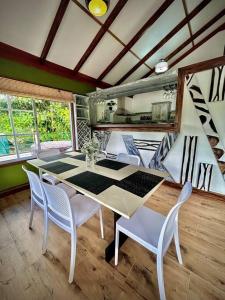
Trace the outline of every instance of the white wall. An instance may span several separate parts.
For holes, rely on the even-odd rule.
[[[171,103],[171,110],[175,110],[175,99],[172,100],[168,100],[163,97],[164,91],[165,90],[161,90],[161,91],[150,92],[148,93],[138,94],[133,97],[134,101],[133,102],[132,109],[134,113],[138,111],[141,112],[152,111],[152,103],[159,102],[170,101]]]

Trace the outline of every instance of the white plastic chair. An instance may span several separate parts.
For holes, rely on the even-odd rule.
[[[52,220],[58,226],[66,231],[71,234],[71,257],[70,262],[69,283],[72,283],[74,276],[76,254],[77,228],[79,227],[92,217],[94,214],[99,213],[100,221],[101,237],[104,238],[103,225],[102,213],[100,204],[85,196],[80,194],[75,195],[70,200],[64,191],[57,186],[52,186],[43,182],[42,183],[46,196],[45,223],[45,231],[43,245],[43,255],[47,249],[48,223],[48,218]]]
[[[38,158],[41,159],[53,156],[58,155],[61,153],[59,149],[50,149],[48,150],[39,152],[38,154]],[[42,179],[48,182],[53,185],[55,185],[59,183],[60,181],[54,176],[47,173],[43,173],[42,175]]]
[[[119,153],[117,156],[117,161],[123,162],[129,164],[139,166],[140,164],[140,160],[139,156],[135,155],[133,155],[125,153]]]
[[[44,193],[39,176],[35,173],[26,169],[26,168],[23,164],[22,168],[26,173],[27,174],[30,186],[31,194],[31,212],[29,224],[29,229],[32,229],[33,216],[34,214],[35,204],[41,208],[44,209],[44,205],[45,197]],[[63,183],[61,183],[57,185],[65,191],[65,192],[69,198],[73,197],[76,193],[76,190],[70,187]]]
[[[178,229],[178,215],[180,207],[187,201],[190,196],[192,192],[192,188],[191,183],[187,182],[184,186],[181,192],[177,202],[175,206],[171,209],[169,213],[166,217],[161,214],[154,211],[146,207],[141,207],[130,219],[126,219],[122,217],[117,221],[116,226],[115,256],[115,265],[119,264],[118,263],[118,253],[119,237],[119,233],[122,232],[131,238],[139,243],[150,251],[157,255],[157,272],[159,291],[161,300],[166,300],[165,290],[164,286],[163,269],[163,258],[168,249],[173,238],[175,243],[176,251],[179,263],[182,264],[182,260],[180,248]]]

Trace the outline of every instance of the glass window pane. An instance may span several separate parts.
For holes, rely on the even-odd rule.
[[[21,97],[11,96],[11,106],[14,111],[14,109],[19,110],[33,110],[33,106],[32,99],[27,97]]]
[[[5,156],[16,154],[15,146],[14,144],[14,140],[13,136],[1,135],[0,136],[0,157]]]
[[[16,136],[16,141],[19,153],[21,154],[24,153],[32,153],[32,148],[33,150],[35,142],[34,140],[34,136],[32,135],[28,135],[30,136]]]
[[[15,111],[13,111],[12,114],[13,118],[14,128],[16,133],[29,133],[34,132],[34,116],[33,112]]]
[[[0,109],[8,109],[8,107],[7,96],[4,94],[0,94]]]
[[[12,133],[12,129],[11,125],[8,111],[0,110],[0,134],[10,134]]]
[[[64,103],[45,101],[37,101],[36,104],[37,111],[38,125],[39,133],[41,142],[50,141],[71,141],[70,120],[70,112],[69,105]]]
[[[89,115],[88,110],[83,108],[77,108],[77,118],[80,119],[87,119],[88,121]]]

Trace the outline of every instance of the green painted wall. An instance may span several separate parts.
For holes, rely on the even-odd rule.
[[[36,68],[32,67],[6,59],[0,58],[0,76],[7,77],[19,80],[31,82],[37,84],[51,87],[70,91],[74,93],[83,94],[96,90],[93,86],[78,81],[72,80],[40,70]]]
[[[93,91],[95,88],[87,84],[77,81],[75,81],[56,75],[31,67],[12,61],[5,59],[0,58],[0,76],[7,77],[19,80],[32,82],[32,83],[51,87],[70,91],[74,93],[83,94]],[[26,183],[27,179],[26,174],[22,171],[21,167],[22,163],[18,163],[17,165],[8,166],[0,168],[0,191],[1,191]]]
[[[36,171],[35,168],[30,165],[29,164],[20,162],[19,164],[9,166],[1,167],[0,168],[0,192],[11,188],[16,186],[24,184],[28,182],[27,177],[27,176],[23,170],[22,169],[22,165],[25,164],[27,168],[33,171]]]

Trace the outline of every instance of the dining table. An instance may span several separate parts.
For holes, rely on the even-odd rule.
[[[37,168],[41,177],[43,172],[53,175],[60,181],[75,189],[77,191],[89,197],[103,206],[113,211],[114,215],[114,240],[105,248],[105,259],[108,263],[114,257],[115,251],[115,235],[116,221],[122,216],[128,219],[143,205],[160,186],[168,175],[166,171],[161,171],[140,166],[132,165],[111,159],[101,158],[92,166],[88,166],[86,162],[86,156],[78,151],[73,151],[63,153],[56,155],[43,158],[33,159],[26,161],[31,165]],[[120,248],[128,237],[121,233],[119,246]]]

